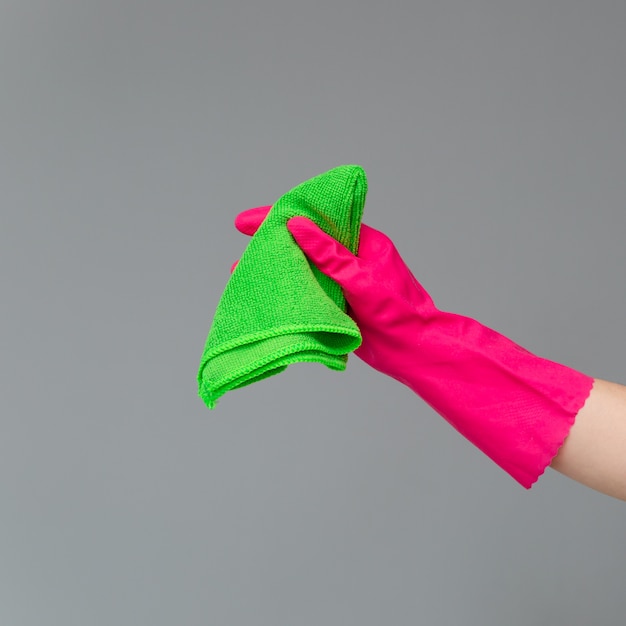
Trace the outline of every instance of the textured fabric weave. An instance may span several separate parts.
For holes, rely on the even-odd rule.
[[[229,281],[219,302],[204,349],[198,374],[199,394],[210,409],[214,408],[218,398],[230,390],[244,386],[276,374],[294,362],[317,361],[335,370],[345,370],[348,353],[360,346],[361,336],[358,327],[346,313],[346,304],[340,286],[311,265],[287,229],[286,222],[295,215],[308,217],[329,234],[355,253],[358,249],[360,226],[367,189],[366,173],[357,165],[344,165],[304,182],[280,198],[272,207],[267,217],[248,245]]]

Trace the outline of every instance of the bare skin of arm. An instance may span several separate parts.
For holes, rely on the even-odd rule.
[[[626,386],[597,379],[585,404],[578,414],[576,420],[559,452],[552,462],[551,467],[563,474],[593,489],[616,498],[626,501]]]

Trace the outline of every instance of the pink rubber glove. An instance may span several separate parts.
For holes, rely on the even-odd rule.
[[[361,330],[364,342],[355,353],[369,365],[410,387],[463,435],[526,488],[530,488],[556,455],[592,388],[593,379],[569,368],[536,356],[494,331],[469,318],[438,310],[430,297],[405,264],[387,235],[362,225],[358,257],[353,254],[306,218],[294,217],[288,223],[288,228],[305,254],[320,270],[341,285],[349,306],[349,312]],[[234,223],[241,232],[253,234],[270,207],[261,207],[240,214]]]

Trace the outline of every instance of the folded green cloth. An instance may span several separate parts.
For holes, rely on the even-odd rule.
[[[316,361],[336,370],[345,370],[348,354],[360,345],[361,337],[358,327],[346,313],[346,303],[340,287],[310,264],[286,227],[287,220],[295,216],[306,216],[352,251],[357,253],[361,220],[367,189],[366,174],[359,166],[345,164],[300,184],[277,201],[244,252],[224,291],[215,314],[202,357],[198,374],[199,394],[210,409],[214,408],[218,398],[227,392],[281,372],[292,362]]]

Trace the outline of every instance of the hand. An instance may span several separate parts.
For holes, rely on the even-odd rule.
[[[409,317],[413,323],[419,320],[425,321],[438,312],[432,300],[405,264],[391,240],[384,234],[364,224],[361,226],[359,250],[356,256],[308,219],[303,217],[295,217],[289,220],[287,227],[302,250],[320,271],[336,281],[342,288],[348,304],[348,312],[358,325],[363,337],[362,345],[355,351],[356,355],[374,368],[407,384],[404,374],[406,367],[402,360],[410,356],[399,344],[398,325],[393,322],[399,321],[401,329]],[[256,232],[272,207],[264,206],[242,212],[235,218],[235,226],[240,232],[252,236]]]
[[[530,487],[556,455],[591,390],[593,379],[569,368],[533,355],[507,338],[469,318],[438,310],[429,295],[415,278],[388,237],[375,229],[362,224],[358,255],[352,253],[306,218],[293,217],[286,226],[310,261],[342,287],[351,315],[361,331],[363,342],[356,354],[371,366],[407,385],[458,430],[525,487]],[[234,224],[241,231],[252,236],[270,210],[268,206],[240,213]]]

